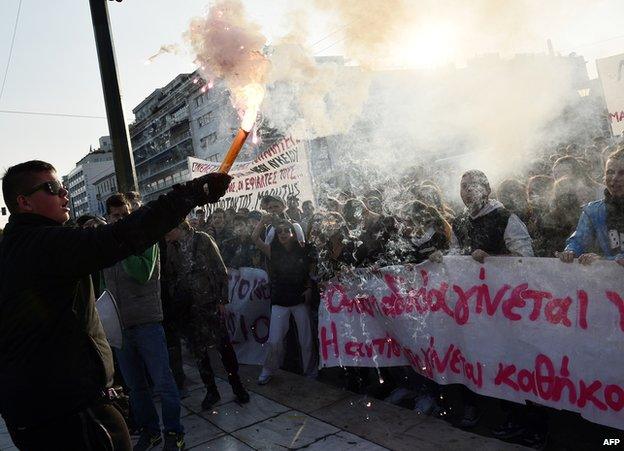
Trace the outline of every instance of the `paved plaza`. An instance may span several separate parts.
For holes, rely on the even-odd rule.
[[[215,355],[215,371],[219,374],[218,385],[222,398],[210,411],[201,411],[201,402],[205,393],[196,368],[186,365],[189,395],[182,400],[182,411],[187,449],[202,450],[272,450],[297,449],[342,451],[351,449],[368,451],[395,450],[494,450],[521,449],[521,447],[458,430],[439,420],[420,416],[412,411],[336,388],[281,370],[268,386],[258,386],[255,381],[260,367],[241,365],[241,376],[250,392],[250,403],[242,406],[237,404]],[[0,422],[0,451],[15,450],[4,424]]]

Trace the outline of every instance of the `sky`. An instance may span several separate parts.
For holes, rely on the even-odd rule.
[[[13,164],[32,159],[41,159],[53,163],[61,174],[67,174],[92,145],[96,147],[100,136],[108,134],[88,1],[58,0],[47,2],[36,0],[22,0],[12,55],[6,74],[6,85],[0,101],[0,172]],[[192,17],[202,14],[208,6],[208,0],[124,0],[120,2],[108,1],[126,119],[128,123],[133,121],[131,110],[157,87],[163,86],[178,74],[195,70],[190,55],[164,55],[148,66],[144,62],[163,45],[182,42],[181,36]],[[545,15],[538,19],[522,44],[510,50],[521,52],[544,52],[546,38],[552,38],[556,50],[566,53],[574,51],[586,57],[590,75],[595,76],[595,59],[624,52],[624,3],[620,0],[597,0],[586,2],[580,7],[558,12],[556,18]],[[253,21],[258,23],[269,40],[275,39],[288,29],[294,9],[312,1],[294,0],[243,0]],[[309,7],[305,17],[308,22],[308,42],[323,54],[341,54],[340,33],[333,33],[338,25],[325,13],[310,12]],[[440,53],[454,59],[454,53],[445,47],[453,44],[441,38],[440,30],[447,30],[448,24],[434,25],[428,35],[439,45],[434,52],[420,41],[405,40],[406,49],[398,48],[398,54],[407,55],[412,62],[427,58],[438,65],[449,61],[439,60]],[[0,0],[0,85],[5,74],[17,11],[21,0]],[[1,110],[46,112],[103,117],[94,119],[7,114]],[[477,49],[484,53],[497,50],[494,45]],[[544,3],[540,0],[522,0],[538,6]],[[0,216],[0,227],[6,219]]]

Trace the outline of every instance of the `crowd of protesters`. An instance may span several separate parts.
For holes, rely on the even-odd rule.
[[[456,193],[442,191],[441,186],[449,186],[449,173],[415,168],[401,179],[381,179],[360,185],[358,189],[329,189],[320,195],[317,208],[308,199],[300,205],[300,199],[295,194],[285,199],[265,195],[256,211],[228,209],[196,210],[189,218],[189,228],[212,236],[227,268],[249,267],[266,269],[270,279],[271,312],[268,354],[258,380],[259,385],[269,383],[275,370],[284,364],[285,342],[292,316],[297,331],[288,335],[298,349],[299,371],[309,377],[318,377],[316,355],[316,319],[321,291],[326,281],[352,268],[443,261],[445,254],[468,255],[481,263],[489,256],[521,256],[556,257],[567,263],[578,257],[581,264],[588,264],[600,258],[611,259],[624,266],[624,243],[620,246],[619,233],[624,227],[624,150],[616,145],[597,141],[589,146],[561,145],[537,158],[514,177],[505,179],[493,186],[485,173],[479,170],[469,170],[457,176]],[[406,368],[383,369],[384,397],[391,401],[403,401],[410,397],[415,410],[422,414],[450,418],[459,427],[472,428],[478,425],[483,413],[481,397],[463,386],[454,392],[463,408],[452,416],[445,402],[446,389]],[[547,437],[547,410],[536,405],[524,406],[502,400],[498,406],[505,416],[491,434],[502,439],[521,440],[526,446],[542,447]],[[345,368],[339,378],[346,388],[360,392],[375,392],[375,381],[379,379],[377,369]],[[461,203],[449,199],[461,198]]]
[[[210,409],[220,398],[209,356],[210,347],[217,349],[238,403],[245,404],[250,398],[238,375],[238,362],[225,325],[225,307],[228,302],[228,268],[262,268],[269,276],[271,311],[267,355],[257,383],[269,384],[293,341],[299,372],[310,378],[318,377],[317,313],[324,284],[337,275],[356,268],[443,261],[446,255],[468,255],[481,263],[489,256],[522,256],[555,257],[564,262],[588,264],[602,258],[624,265],[624,148],[598,140],[590,146],[561,145],[541,155],[519,173],[492,186],[487,174],[474,168],[456,177],[455,192],[448,192],[450,174],[443,169],[411,168],[403,176],[373,177],[358,186],[328,188],[319,193],[317,206],[292,194],[286,200],[275,196],[263,196],[258,210],[207,208],[203,204],[217,200],[225,189],[221,179],[217,195],[203,197],[192,182],[168,195],[184,206],[167,215],[157,203],[143,207],[139,193],[114,194],[106,201],[106,218],[87,216],[76,219],[81,235],[48,230],[53,223],[38,220],[37,214],[62,224],[67,212],[53,216],[44,209],[31,209],[33,194],[57,197],[64,212],[67,192],[59,185],[53,167],[42,162],[14,171],[19,180],[4,190],[12,215],[1,249],[5,308],[17,309],[18,291],[5,279],[17,270],[5,270],[17,256],[11,250],[21,226],[28,234],[37,225],[75,252],[73,266],[60,265],[58,271],[70,271],[72,284],[90,273],[96,295],[106,289],[117,299],[123,331],[123,347],[114,351],[118,381],[129,391],[131,412],[126,421],[141,434],[135,449],[149,449],[162,442],[161,427],[152,394],[159,394],[167,449],[183,448],[183,428],[180,421],[180,398],[186,395],[182,350],[183,341],[197,363],[206,392],[201,408]],[[484,411],[481,397],[463,386],[454,392],[463,409],[449,416],[448,390],[408,368],[370,369],[345,367],[338,375],[339,383],[356,392],[373,392],[381,370],[384,382],[383,398],[399,403],[408,398],[417,413],[450,418],[459,428],[477,427]],[[504,401],[498,403],[505,416],[491,433],[501,439],[521,440],[526,446],[543,447],[547,437],[548,411],[537,405],[526,406]],[[0,393],[0,409],[16,442],[29,443],[23,428],[42,430],[38,419],[31,424],[27,411],[36,401],[12,412],[19,392]],[[0,350],[3,368],[9,364],[8,332],[17,326],[7,322],[13,311],[3,310],[0,316]],[[7,388],[14,382],[20,391],[28,388],[14,381],[24,373],[3,373],[0,380]],[[103,254],[97,263],[86,264],[80,253],[92,255],[94,248]],[[107,378],[111,378],[113,359],[102,347]],[[70,283],[55,289],[67,299],[72,299]],[[101,330],[93,325],[92,339],[102,341]],[[90,391],[86,378],[70,382]],[[76,327],[74,339],[85,341]],[[75,401],[75,414],[85,405]],[[142,227],[154,230],[143,237]],[[70,421],[84,421],[82,413]],[[71,324],[61,311],[58,317]],[[87,310],[84,322],[93,316]],[[296,334],[288,329],[296,323]]]

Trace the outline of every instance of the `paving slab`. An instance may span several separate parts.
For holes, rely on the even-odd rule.
[[[253,374],[253,382],[249,382],[250,389],[272,400],[285,405],[295,410],[308,413],[330,405],[342,399],[350,397],[353,394],[345,390],[339,389],[305,377],[284,371],[278,370],[268,384],[262,386],[257,384],[255,380],[260,373],[260,367],[252,367],[247,364],[244,372]]]
[[[213,408],[210,412],[202,412],[200,415],[207,419],[213,424],[224,431],[229,432],[244,428],[272,417],[289,410],[289,408],[268,399],[262,396],[252,392],[250,395],[250,402],[244,405],[240,405],[234,402],[227,403]]]
[[[301,412],[293,411],[289,411],[282,414],[241,430],[232,433],[232,435],[256,449],[274,449],[275,445],[289,449],[296,449],[307,446],[329,435],[339,432],[340,430],[333,426],[318,420]]]
[[[342,429],[365,439],[393,450],[419,449],[417,450],[461,449],[472,450],[476,449],[509,450],[526,449],[516,445],[470,433],[453,427],[444,421],[416,414],[412,411],[381,401],[361,396],[354,395],[350,398],[339,401],[331,406],[312,412],[311,415]]]
[[[338,451],[347,449],[351,450],[366,451],[386,451],[389,449],[366,440],[358,436],[343,431],[338,433],[328,436],[307,446],[305,449],[309,451],[322,451],[333,450]]]
[[[227,435],[210,441],[192,448],[186,448],[199,451],[201,450],[230,451],[253,451],[253,449],[237,439],[231,436]]]
[[[194,413],[200,413],[203,411],[201,404],[206,394],[205,388],[202,386],[189,392],[189,395],[181,400],[182,405]],[[235,396],[232,392],[231,388],[228,383],[220,379],[216,379],[216,385],[222,398],[214,406],[219,406],[231,402],[235,400]]]
[[[426,416],[425,421],[411,427],[403,432],[404,437],[409,441],[410,438],[417,438],[443,448],[447,449],[471,451],[476,449],[485,451],[489,450],[493,451],[502,450],[516,450],[527,449],[521,446],[513,444],[472,433],[453,427],[442,420]]]
[[[185,441],[187,449],[195,446],[200,445],[223,435],[224,435],[223,431],[211,424],[204,418],[194,414],[191,414],[183,419],[183,424],[185,431]]]

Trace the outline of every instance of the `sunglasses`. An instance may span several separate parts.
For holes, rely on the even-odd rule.
[[[40,190],[42,190],[51,195],[58,196],[62,190],[68,191],[59,180],[53,180],[55,181],[50,181],[39,184],[22,194],[25,196],[31,195]]]
[[[277,228],[277,233],[290,233],[291,231],[291,229],[286,227],[284,228]]]

